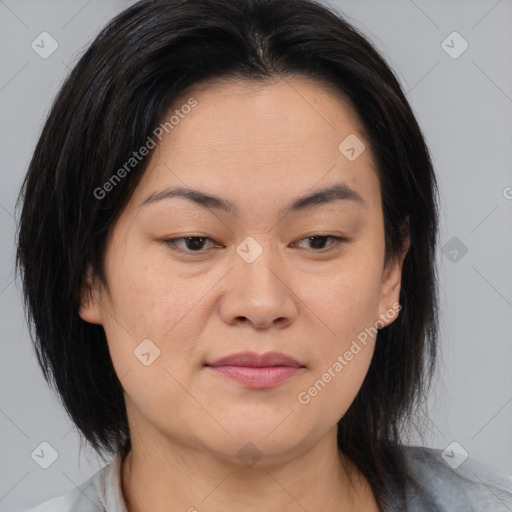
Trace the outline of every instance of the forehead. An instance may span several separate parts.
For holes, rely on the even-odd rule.
[[[222,149],[225,154],[230,153],[240,157],[240,152],[264,155],[262,150],[276,154],[287,154],[289,158],[294,158],[290,151],[300,156],[309,153],[312,157],[326,149],[337,149],[339,136],[354,134],[363,140],[362,126],[350,103],[338,92],[309,78],[283,78],[263,83],[254,83],[243,81],[221,81],[207,82],[192,88],[175,101],[172,110],[179,109],[193,95],[198,105],[188,114],[181,119],[179,125],[171,130],[165,141],[167,146],[173,146],[176,152],[187,151],[187,143],[194,140],[196,150],[204,151]],[[212,147],[211,142],[217,143]]]
[[[283,193],[291,197],[302,195],[308,190],[343,181],[352,188],[366,189],[367,194],[378,194],[378,180],[372,155],[357,115],[348,102],[333,89],[307,78],[288,78],[257,84],[244,81],[211,81],[194,86],[175,101],[166,118],[176,112],[181,114],[178,122],[165,135],[152,154],[150,163],[134,195],[137,201],[158,189],[177,185],[208,190],[216,195],[234,197],[243,194],[245,202],[253,195],[266,194],[267,198],[279,201]],[[357,152],[355,159],[346,157],[347,146],[354,146]],[[194,108],[181,110],[189,101],[191,97],[197,102]]]

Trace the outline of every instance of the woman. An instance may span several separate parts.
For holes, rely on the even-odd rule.
[[[37,145],[23,189],[18,255],[38,358],[48,381],[53,383],[82,436],[99,452],[116,458],[78,489],[40,505],[34,511],[158,512],[163,511],[352,511],[511,510],[512,480],[452,451],[459,464],[449,464],[437,449],[403,446],[400,434],[417,405],[423,404],[434,370],[437,336],[436,250],[438,221],[436,180],[425,140],[395,76],[370,43],[336,13],[309,0],[145,0],[122,12],[102,31],[71,72],[56,100]]]

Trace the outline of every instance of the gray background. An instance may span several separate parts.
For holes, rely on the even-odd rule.
[[[339,0],[331,2],[371,39],[397,73],[429,144],[441,189],[441,245],[447,247],[438,253],[441,307],[441,340],[440,371],[430,402],[432,425],[424,437],[410,442],[443,449],[455,440],[469,452],[469,456],[502,472],[512,474],[512,271],[512,0],[450,1],[402,0],[386,1]],[[32,351],[24,319],[19,285],[13,280],[15,221],[14,207],[17,194],[49,106],[69,68],[107,20],[133,2],[116,0],[0,0],[0,106],[1,110],[0,271],[0,334],[2,341],[0,404],[1,453],[0,486],[0,512],[20,511],[50,497],[67,492],[97,471],[104,463],[88,448],[80,450],[79,437],[56,397],[48,389]],[[42,59],[31,47],[31,42],[43,31],[49,32],[60,46],[48,59]],[[51,444],[60,456],[48,469],[41,469],[30,456],[43,440]],[[441,44],[455,30],[470,44],[458,58],[451,58]],[[454,52],[461,48],[460,41],[447,39]],[[464,245],[468,252],[461,256]]]

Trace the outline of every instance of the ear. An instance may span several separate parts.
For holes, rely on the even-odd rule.
[[[381,328],[390,324],[396,319],[399,310],[398,307],[400,295],[402,273],[403,263],[410,246],[409,216],[407,216],[405,222],[401,228],[404,233],[404,240],[401,253],[390,260],[384,269],[381,286],[381,295],[379,305],[379,315],[378,324]]]
[[[85,281],[80,292],[80,300],[79,315],[84,321],[95,324],[102,324],[101,309],[99,301],[99,295],[100,291],[99,280],[94,275],[90,265],[87,270]]]

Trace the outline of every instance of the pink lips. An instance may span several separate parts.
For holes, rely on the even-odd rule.
[[[273,387],[300,371],[304,366],[294,359],[281,353],[276,352],[272,352],[260,355],[253,352],[245,352],[228,356],[207,364],[212,370],[249,387],[258,388],[268,388]]]

